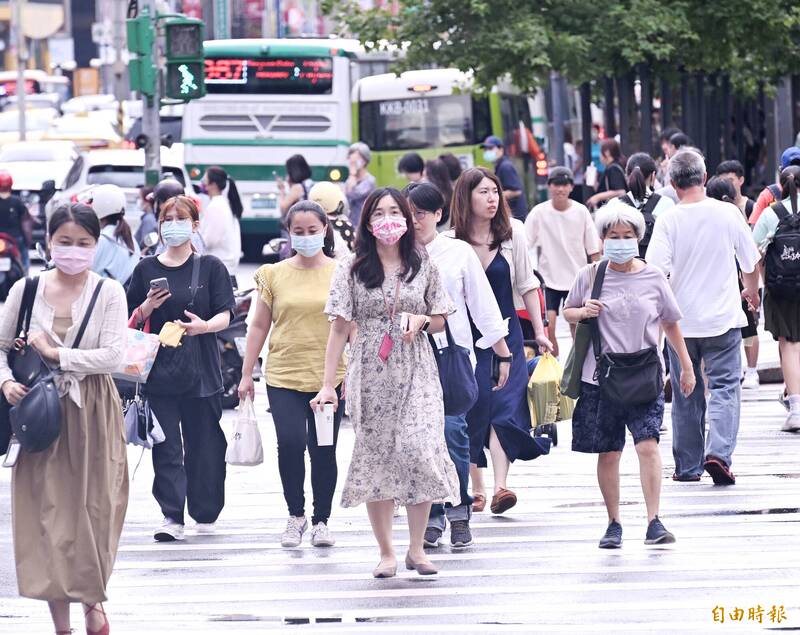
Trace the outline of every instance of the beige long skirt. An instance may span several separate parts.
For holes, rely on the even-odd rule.
[[[20,595],[41,600],[80,602],[91,604],[106,601],[106,586],[112,571],[128,502],[128,475],[126,445],[120,401],[115,385],[109,375],[87,376],[80,384],[83,409],[66,397],[62,398],[62,432],[53,445],[42,453],[22,453],[12,475],[12,514],[16,570]]]

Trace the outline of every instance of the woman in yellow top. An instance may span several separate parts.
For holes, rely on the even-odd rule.
[[[300,201],[290,208],[286,220],[293,256],[275,265],[263,265],[255,274],[259,295],[253,320],[249,328],[243,369],[252,369],[271,329],[266,369],[267,392],[278,440],[278,464],[284,495],[290,514],[281,543],[283,547],[298,547],[308,526],[304,510],[305,450],[307,446],[310,455],[314,513],[312,517],[311,542],[316,547],[332,546],[335,541],[327,528],[337,477],[335,449],[342,409],[334,413],[334,444],[329,446],[318,446],[314,414],[309,403],[323,385],[323,366],[330,325],[324,309],[335,267],[333,231],[324,210],[313,201]],[[255,395],[251,373],[243,371],[239,391],[240,398]],[[336,376],[339,387],[344,376],[344,366],[341,362]]]

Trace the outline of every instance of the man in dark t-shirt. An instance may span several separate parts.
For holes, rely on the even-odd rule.
[[[522,181],[513,163],[504,153],[504,144],[500,138],[492,135],[486,138],[482,146],[484,150],[484,159],[488,162],[495,164],[495,173],[500,181],[505,196],[508,202],[512,215],[523,223],[529,211]]]
[[[12,194],[13,179],[8,172],[0,172],[0,232],[10,234],[17,242],[24,270],[28,271],[29,263],[28,246],[22,230],[22,221],[27,211],[25,204],[18,196]]]

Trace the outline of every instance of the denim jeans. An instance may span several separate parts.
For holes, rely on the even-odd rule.
[[[740,378],[741,370],[741,332],[737,327],[719,336],[700,338],[684,338],[694,367],[697,387],[688,398],[683,396],[679,388],[679,377],[680,361],[671,346],[669,351],[673,385],[672,419],[673,433],[673,452],[676,473],[680,478],[702,475],[705,457],[710,455],[722,459],[730,467],[739,427],[741,396]],[[702,364],[708,379],[709,397],[706,403]],[[705,431],[706,419],[708,424],[708,435]]]
[[[439,504],[432,505],[428,526],[445,530],[445,515],[451,522],[459,520],[470,520],[472,500],[468,492],[470,459],[469,455],[469,438],[467,430],[466,415],[445,415],[445,437],[447,446],[451,459],[454,464],[459,480],[461,500],[459,505],[455,506]]]

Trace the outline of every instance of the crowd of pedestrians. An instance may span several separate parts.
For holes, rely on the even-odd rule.
[[[621,547],[620,458],[629,430],[636,450],[648,520],[646,545],[676,541],[660,519],[661,459],[658,446],[664,423],[665,375],[672,386],[673,480],[696,483],[706,471],[717,485],[735,485],[733,469],[742,391],[758,385],[754,339],[763,295],[765,328],[778,340],[785,383],[786,433],[800,429],[800,206],[800,149],[785,150],[778,180],[753,201],[743,194],[744,170],[738,161],[723,161],[709,180],[703,155],[681,131],[668,129],[661,138],[665,162],[639,151],[626,159],[614,138],[601,142],[602,181],[584,204],[575,199],[575,173],[565,165],[549,169],[546,200],[529,210],[522,180],[499,138],[490,135],[480,147],[490,168],[463,168],[455,156],[404,155],[397,166],[409,183],[403,190],[377,187],[369,169],[371,150],[361,142],[349,147],[349,176],[344,184],[311,181],[311,168],[300,154],[286,160],[287,181],[278,179],[286,245],[281,261],[256,271],[257,296],[243,360],[239,398],[255,398],[251,372],[268,340],[266,391],[277,436],[277,462],[288,518],[280,545],[296,549],[308,530],[313,547],[333,547],[334,492],[338,481],[337,444],[342,417],[348,414],[356,437],[342,489],[342,507],[365,505],[379,553],[375,578],[395,577],[398,565],[391,528],[397,504],[406,507],[409,545],[402,564],[423,576],[438,573],[425,550],[439,547],[448,524],[454,549],[473,544],[472,513],[506,514],[519,500],[508,479],[512,463],[548,455],[550,439],[532,434],[526,344],[538,354],[560,356],[555,331],[560,314],[571,327],[580,382],[572,423],[572,450],[597,455],[597,481],[609,518],[599,548]],[[22,455],[14,469],[13,523],[20,594],[48,601],[57,633],[69,633],[69,602],[83,603],[88,633],[109,633],[103,606],[127,505],[128,477],[119,393],[110,376],[122,360],[126,324],[181,343],[161,350],[144,389],[165,438],[153,447],[153,495],[165,517],[153,534],[156,541],[183,540],[186,514],[195,521],[198,533],[211,533],[225,503],[226,440],[220,425],[222,380],[216,333],[228,327],[235,304],[233,287],[241,249],[238,220],[244,210],[234,180],[220,167],[208,167],[202,179],[203,209],[172,180],[143,193],[143,230],[133,235],[125,220],[125,196],[115,186],[96,187],[90,200],[61,207],[49,218],[48,243],[54,266],[32,287],[25,280],[13,285],[0,319],[0,380],[7,405],[17,406],[30,390],[14,374],[16,351],[27,345],[60,370],[56,382],[63,412],[62,432],[44,452]],[[315,418],[327,407],[333,407],[333,443],[319,440]],[[306,451],[311,465],[311,518],[306,517]],[[159,237],[155,256],[140,257],[152,232]],[[529,315],[533,339],[525,341],[519,311]],[[491,460],[493,483],[489,493],[483,475]],[[18,328],[28,302],[31,327]],[[741,352],[744,339],[747,363],[743,373]]]

